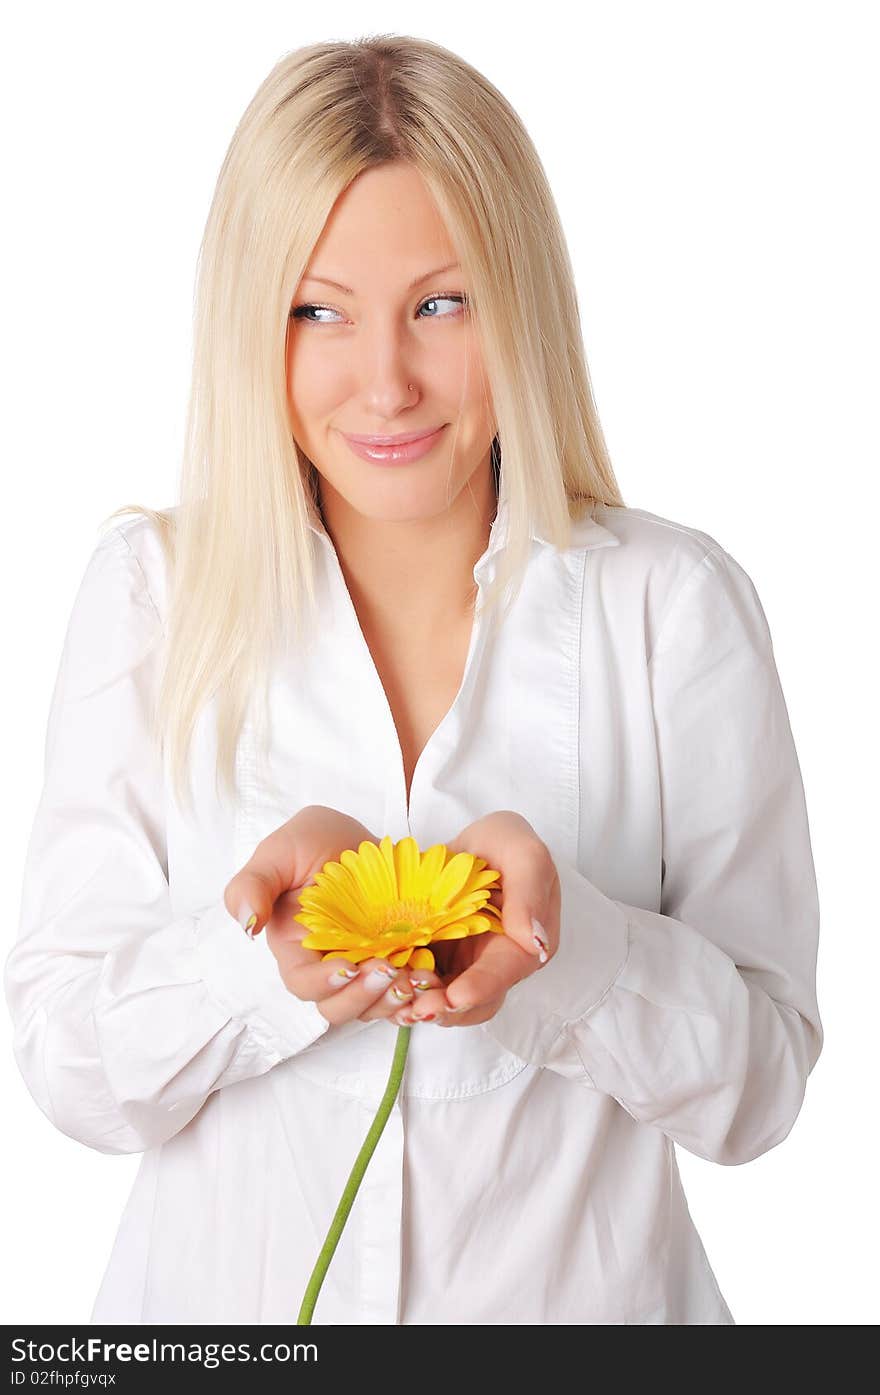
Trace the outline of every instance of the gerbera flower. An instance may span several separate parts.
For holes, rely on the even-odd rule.
[[[491,887],[500,879],[500,872],[487,868],[486,861],[465,852],[450,855],[446,846],[437,843],[422,854],[414,838],[407,836],[394,845],[387,835],[377,844],[364,840],[356,851],[344,849],[338,862],[328,862],[299,896],[301,911],[293,919],[309,928],[302,946],[323,951],[323,959],[342,958],[355,964],[372,957],[383,958],[396,967],[433,970],[436,962],[428,944],[491,931],[503,933],[500,913],[490,901]]]

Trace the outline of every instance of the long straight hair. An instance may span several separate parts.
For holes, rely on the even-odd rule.
[[[287,387],[287,337],[291,302],[334,202],[361,172],[397,160],[417,168],[439,209],[462,266],[498,425],[492,453],[508,499],[508,534],[493,581],[483,592],[483,609],[510,602],[522,583],[533,525],[558,548],[569,545],[571,523],[600,504],[623,506],[592,396],[570,259],[555,203],[535,147],[512,106],[480,72],[452,52],[426,39],[394,34],[309,45],[284,56],[262,82],[234,132],[219,173],[199,252],[194,310],[192,375],[183,446],[179,504],[162,511],[131,504],[111,514],[141,513],[158,529],[169,567],[167,620],[153,724],[180,805],[192,805],[190,754],[197,721],[207,702],[216,701],[216,792],[236,799],[236,750],[249,705],[258,700],[265,714],[271,666],[283,637],[306,646],[317,622],[315,540],[307,521],[318,505],[317,475],[292,436]]]

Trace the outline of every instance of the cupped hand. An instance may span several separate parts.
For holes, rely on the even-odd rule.
[[[380,840],[360,822],[329,806],[308,805],[262,840],[247,863],[227,884],[223,899],[230,914],[245,928],[250,918],[255,918],[249,934],[255,935],[265,928],[268,946],[277,960],[282,981],[291,993],[302,1000],[315,1002],[322,1015],[334,1026],[353,1020],[392,1019],[402,1008],[440,986],[440,976],[434,971],[397,969],[379,956],[355,965],[341,958],[324,960],[321,951],[305,948],[301,942],[309,930],[293,918],[301,909],[299,894],[328,861],[338,861],[344,849],[356,850],[364,840],[379,845]]]
[[[500,884],[492,890],[491,900],[501,912],[504,934],[488,931],[456,940],[434,942],[431,947],[441,981],[438,986],[425,992],[411,1012],[404,1008],[395,1020],[432,1015],[440,1026],[467,1026],[482,1023],[497,1014],[512,986],[540,969],[559,949],[561,890],[557,870],[549,849],[526,819],[512,811],[498,811],[478,819],[445,845],[451,854],[466,852],[481,858],[501,873]]]

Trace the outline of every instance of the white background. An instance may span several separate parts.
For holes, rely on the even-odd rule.
[[[125,502],[174,503],[189,369],[191,304],[196,254],[220,162],[242,111],[274,62],[303,43],[391,31],[431,38],[462,54],[501,89],[521,115],[547,169],[570,243],[598,407],[625,502],[709,532],[748,570],[767,612],[805,784],[822,910],[819,992],[826,1042],[793,1133],[776,1149],[743,1167],[722,1168],[677,1149],[692,1213],[737,1324],[861,1324],[877,1322],[877,999],[878,971],[876,741],[878,378],[878,7],[852,3],[543,3],[517,16],[507,5],[323,2],[316,21],[306,5],[251,3],[29,4],[7,17],[0,63],[5,207],[2,223],[5,546],[2,555],[7,670],[2,699],[7,733],[2,829],[7,906],[4,957],[16,934],[25,848],[40,791],[46,716],[70,606],[103,517]],[[54,1130],[28,1094],[12,1058],[10,1021],[0,1019],[0,1082],[6,1123],[1,1172],[2,1322],[86,1322],[139,1158],[95,1153]]]

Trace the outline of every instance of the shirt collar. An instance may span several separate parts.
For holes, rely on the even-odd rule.
[[[486,549],[475,565],[474,572],[475,579],[487,567],[494,556],[506,542],[509,525],[509,506],[502,475],[501,486],[495,517],[491,526],[488,544]],[[597,547],[618,545],[620,539],[588,514],[572,523],[570,550],[586,550]],[[332,542],[311,496],[307,493],[308,525],[310,530],[332,547]],[[554,546],[551,542],[534,523],[530,529],[530,537],[541,546]]]

